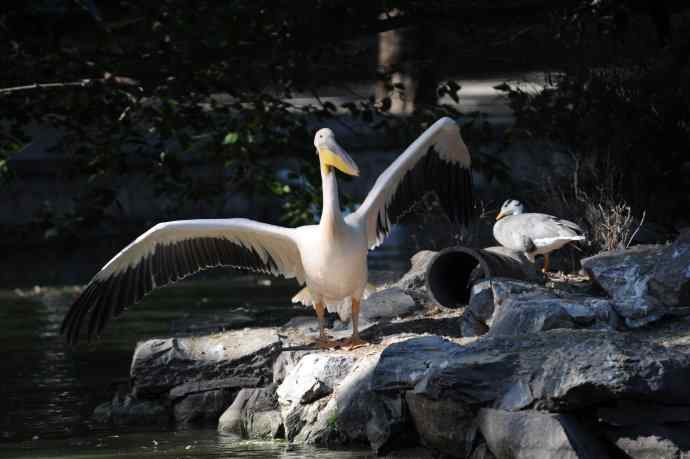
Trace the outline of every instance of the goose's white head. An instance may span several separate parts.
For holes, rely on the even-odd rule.
[[[504,217],[512,215],[518,215],[524,213],[524,206],[519,200],[509,199],[504,202],[496,218],[497,221]]]
[[[335,140],[335,136],[332,130],[327,128],[322,128],[315,133],[314,143],[322,166],[327,172],[331,166],[346,174],[355,176],[359,176],[359,168],[353,160]]]

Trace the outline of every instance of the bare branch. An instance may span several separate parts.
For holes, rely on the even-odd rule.
[[[44,89],[50,89],[70,87],[82,87],[84,88],[91,87],[98,83],[109,83],[121,86],[136,86],[141,93],[142,89],[139,85],[139,82],[131,78],[118,76],[106,72],[103,78],[97,78],[93,79],[89,78],[85,78],[77,81],[69,82],[41,83],[5,88],[0,88],[0,95],[10,94],[12,93],[24,91]]]
[[[641,228],[644,222],[646,215],[646,210],[644,210],[639,224],[633,233],[628,242],[626,245],[626,249],[628,248],[634,239]]]

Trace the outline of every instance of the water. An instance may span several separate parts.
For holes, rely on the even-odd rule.
[[[248,442],[217,434],[213,428],[184,431],[143,432],[117,427],[106,428],[92,424],[90,417],[95,406],[112,398],[116,384],[127,382],[132,352],[138,340],[175,334],[213,332],[250,326],[267,326],[280,325],[297,316],[311,315],[312,311],[291,303],[290,299],[300,288],[295,281],[262,276],[248,276],[224,269],[203,273],[169,287],[155,291],[121,317],[109,324],[100,340],[70,348],[59,335],[59,325],[79,289],[62,284],[75,277],[86,280],[113,250],[84,249],[88,263],[78,257],[65,257],[60,265],[45,262],[42,254],[20,257],[25,269],[12,269],[12,257],[7,258],[0,277],[0,326],[0,457],[61,457],[78,458],[122,456],[127,457],[253,457],[271,458],[312,457],[341,458],[369,457],[368,452],[358,451],[331,452],[279,442]],[[370,270],[403,272],[408,266],[408,258],[415,248],[391,244],[370,256]],[[42,280],[51,287],[31,287],[32,283],[40,285]]]
[[[333,451],[302,445],[289,444],[283,441],[239,441],[234,438],[218,434],[211,430],[192,430],[186,431],[159,433],[135,433],[92,436],[65,441],[37,440],[7,447],[0,445],[0,457],[33,458],[73,458],[77,459],[118,457],[127,458],[270,458],[288,459],[293,458],[345,459],[366,458],[375,458],[373,454],[366,450]]]

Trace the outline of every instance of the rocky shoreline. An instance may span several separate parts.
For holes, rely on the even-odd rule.
[[[204,336],[155,339],[139,343],[133,357],[129,385],[94,411],[94,420],[119,425],[217,425],[220,432],[244,438],[284,439],[334,448],[363,446],[383,455],[415,447],[414,457],[505,458],[519,457],[664,458],[690,457],[690,250],[690,232],[669,245],[642,246],[600,254],[582,261],[584,276],[550,276],[545,285],[500,278],[486,279],[474,284],[468,306],[453,310],[433,305],[424,289],[424,273],[430,252],[415,255],[412,270],[396,283],[375,293],[363,306],[363,337],[372,344],[352,351],[316,349],[311,343],[319,330],[312,316],[294,319],[281,328],[250,328]],[[349,335],[346,324],[336,319],[331,333],[337,337]]]

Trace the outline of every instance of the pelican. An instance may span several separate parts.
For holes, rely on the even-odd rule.
[[[224,266],[293,278],[306,287],[296,297],[301,301],[314,307],[320,326],[318,344],[324,348],[341,344],[330,340],[324,329],[326,305],[349,299],[351,303],[352,336],[341,345],[352,346],[363,344],[358,332],[358,320],[361,300],[367,288],[367,252],[381,244],[392,228],[426,192],[435,191],[443,208],[453,221],[465,222],[470,218],[473,207],[469,153],[461,137],[457,124],[449,118],[442,118],[434,123],[399,156],[378,178],[364,201],[354,213],[344,216],[340,207],[336,171],[353,176],[359,175],[359,168],[336,140],[333,132],[326,128],[317,131],[314,140],[322,177],[323,207],[319,224],[288,228],[241,218],[172,221],[157,224],[137,238],[103,266],[73,303],[62,323],[61,332],[71,344],[78,340],[83,326],[87,324],[88,340],[101,334],[109,318],[119,316],[126,308],[138,302],[148,293],[206,268]]]
[[[539,213],[524,213],[525,207],[519,200],[508,199],[503,204],[497,216],[493,229],[494,238],[503,246],[514,250],[524,252],[529,260],[534,264],[536,255],[544,254],[544,261],[543,272],[547,272],[549,268],[549,254],[570,242],[584,240],[583,230],[576,224],[570,221],[561,219],[551,215]]]

